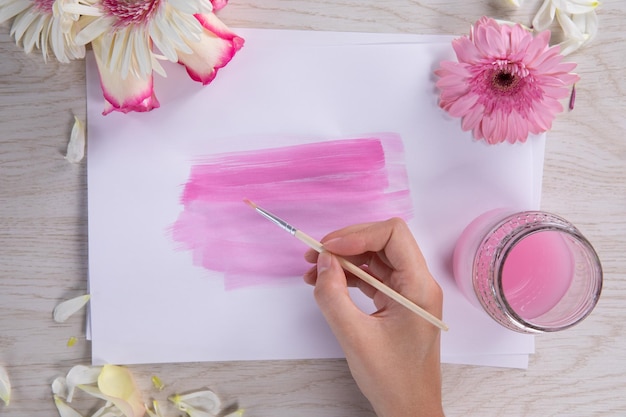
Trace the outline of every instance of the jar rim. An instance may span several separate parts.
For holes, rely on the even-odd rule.
[[[602,267],[597,253],[591,244],[574,225],[561,217],[551,213],[540,211],[523,211],[508,215],[496,224],[487,232],[480,245],[475,257],[474,268],[476,268],[481,248],[491,240],[497,233],[501,233],[504,227],[511,226],[499,239],[491,259],[489,282],[489,289],[498,304],[498,312],[505,317],[498,318],[493,316],[489,307],[477,291],[476,295],[481,303],[494,319],[512,330],[535,333],[552,332],[566,329],[578,323],[588,316],[595,307],[599,299],[602,287]],[[505,296],[502,281],[503,268],[506,260],[513,248],[524,239],[534,234],[548,231],[553,231],[562,233],[582,248],[586,257],[592,264],[594,275],[584,305],[577,305],[560,324],[541,324],[525,318],[515,311]],[[532,219],[515,223],[516,219]]]

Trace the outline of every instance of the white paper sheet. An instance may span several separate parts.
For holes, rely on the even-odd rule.
[[[203,87],[188,79],[182,67],[167,64],[168,79],[155,78],[155,87],[162,107],[149,113],[101,116],[103,104],[94,59],[88,58],[88,128],[89,228],[92,358],[94,364],[317,358],[342,357],[342,353],[317,308],[310,287],[302,284],[224,291],[220,277],[192,264],[189,253],[172,250],[172,243],[163,232],[180,214],[179,196],[193,156],[290,145],[306,140],[326,140],[375,132],[397,132],[403,137],[415,213],[410,225],[435,276],[445,291],[444,319],[451,329],[442,336],[442,359],[447,362],[524,368],[534,348],[534,337],[507,331],[467,302],[455,286],[451,271],[451,256],[458,235],[473,218],[490,209],[503,206],[521,209],[538,209],[541,190],[544,137],[531,138],[526,144],[491,146],[475,141],[438,107],[433,71],[441,60],[453,58],[449,37],[406,35],[331,33],[239,29],[247,44],[209,86]],[[357,295],[358,302],[364,306],[369,301]],[[249,141],[251,136],[264,137],[263,141]]]

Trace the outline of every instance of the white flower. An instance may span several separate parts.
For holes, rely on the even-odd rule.
[[[597,32],[598,26],[598,22],[595,10],[600,3],[594,0],[544,0],[544,1],[532,21],[533,29],[537,31],[542,31],[548,28],[552,23],[556,17],[564,33],[565,40],[560,45],[562,54],[566,55],[574,51],[591,40]]]
[[[584,14],[594,12],[599,4],[599,1],[585,0],[544,0],[544,1],[532,21],[533,28],[537,31],[542,31],[548,28],[553,21],[557,10],[559,10],[566,14],[574,15],[577,14]]]
[[[11,384],[6,369],[0,365],[0,398],[5,404],[7,406],[9,405],[11,396]]]
[[[0,24],[14,18],[10,32],[17,44],[23,46],[25,52],[30,53],[35,47],[40,48],[45,61],[48,57],[50,50],[60,62],[68,63],[71,59],[83,58],[85,54],[85,47],[74,42],[77,28],[75,24],[78,19],[77,15],[61,12],[64,4],[74,3],[79,0],[5,0],[0,3]]]
[[[75,116],[75,121],[71,132],[70,139],[68,143],[65,159],[72,163],[78,163],[83,159],[85,151],[85,145],[86,141],[85,136],[85,127],[83,122],[79,118]]]
[[[78,0],[79,4],[65,5],[63,10],[85,16],[82,30],[77,35],[76,42],[84,45],[91,42],[100,44],[102,65],[110,71],[118,71],[124,80],[130,73],[141,78],[151,74],[153,70],[164,73],[152,51],[152,42],[166,58],[173,62],[178,62],[177,51],[192,53],[186,41],[198,42],[203,29],[200,23],[193,15],[212,12],[212,4],[207,0],[192,0],[184,1],[174,0],[158,1],[114,0],[103,2],[96,0]]]
[[[524,0],[508,0],[508,2],[517,7],[520,7],[522,4]]]
[[[100,75],[105,101],[104,115],[112,112],[149,111],[160,106],[153,89],[153,71],[165,77],[165,72],[158,60],[165,59],[184,65],[191,78],[204,84],[211,82],[219,69],[225,66],[242,46],[244,41],[233,33],[212,13],[225,5],[225,1],[211,0],[76,0],[63,6],[63,10],[73,15],[80,15],[79,25],[81,29],[74,40],[81,45],[91,43]]]
[[[72,315],[78,311],[86,305],[90,298],[89,294],[84,295],[80,296],[62,302],[56,306],[53,312],[53,317],[55,321],[60,323],[65,321]],[[74,133],[72,131],[72,136]]]
[[[598,29],[598,19],[595,11],[579,14],[570,14],[557,10],[556,15],[557,19],[565,34],[565,40],[560,44],[561,48],[562,55],[568,55],[589,42],[595,37]]]

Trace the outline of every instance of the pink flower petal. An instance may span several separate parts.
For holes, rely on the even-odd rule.
[[[218,11],[227,5],[228,1],[229,0],[211,0],[211,3],[213,7],[214,12],[217,11]]]
[[[225,66],[232,58],[237,51],[243,46],[244,40],[233,33],[213,14],[196,15],[204,28],[200,41],[187,44],[193,50],[192,54],[186,54],[178,51],[179,62],[185,66],[191,78],[206,85],[214,79],[217,73],[217,70]]]
[[[237,50],[243,46],[243,39],[239,37],[232,31],[213,13],[208,13],[206,14],[198,14],[194,15],[205,29],[213,34],[222,38],[230,40],[239,39],[240,44]]]
[[[462,37],[457,39],[453,40],[452,45],[458,60],[461,63],[477,63],[482,55],[475,45],[466,37]]]
[[[105,115],[113,111],[117,111],[127,113],[132,111],[141,112],[149,111],[160,106],[160,105],[154,93],[152,75],[143,78],[130,74],[124,79],[119,72],[114,72],[107,69],[100,59],[101,53],[101,47],[100,42],[96,39],[92,44],[100,77],[102,90],[105,100],[105,107],[103,113]]]
[[[462,119],[462,129],[465,131],[471,130],[480,124],[484,113],[484,107],[481,105],[475,105]]]
[[[548,47],[549,40],[551,35],[550,31],[546,30],[546,31],[541,32],[537,35],[534,38],[530,43],[526,51],[527,55],[525,62],[534,62],[539,56],[545,52]]]
[[[447,109],[450,114],[455,117],[462,117],[470,111],[474,106],[477,102],[479,97],[473,94],[472,95],[466,94],[451,104],[449,108]]]

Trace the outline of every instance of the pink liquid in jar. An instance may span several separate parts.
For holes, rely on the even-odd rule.
[[[453,258],[453,272],[459,289],[472,304],[482,309],[497,322],[508,329],[524,333],[542,333],[567,329],[584,319],[594,308],[599,298],[602,287],[602,268],[597,254],[587,239],[568,221],[551,213],[536,211],[514,212],[507,209],[497,209],[482,214],[469,224],[458,239]]]
[[[519,316],[526,320],[534,319],[546,313],[556,306],[567,292],[571,284],[574,273],[574,264],[570,250],[559,231],[541,231],[527,236],[520,240],[510,251],[504,262],[502,273],[502,285],[504,296],[511,307]]]

